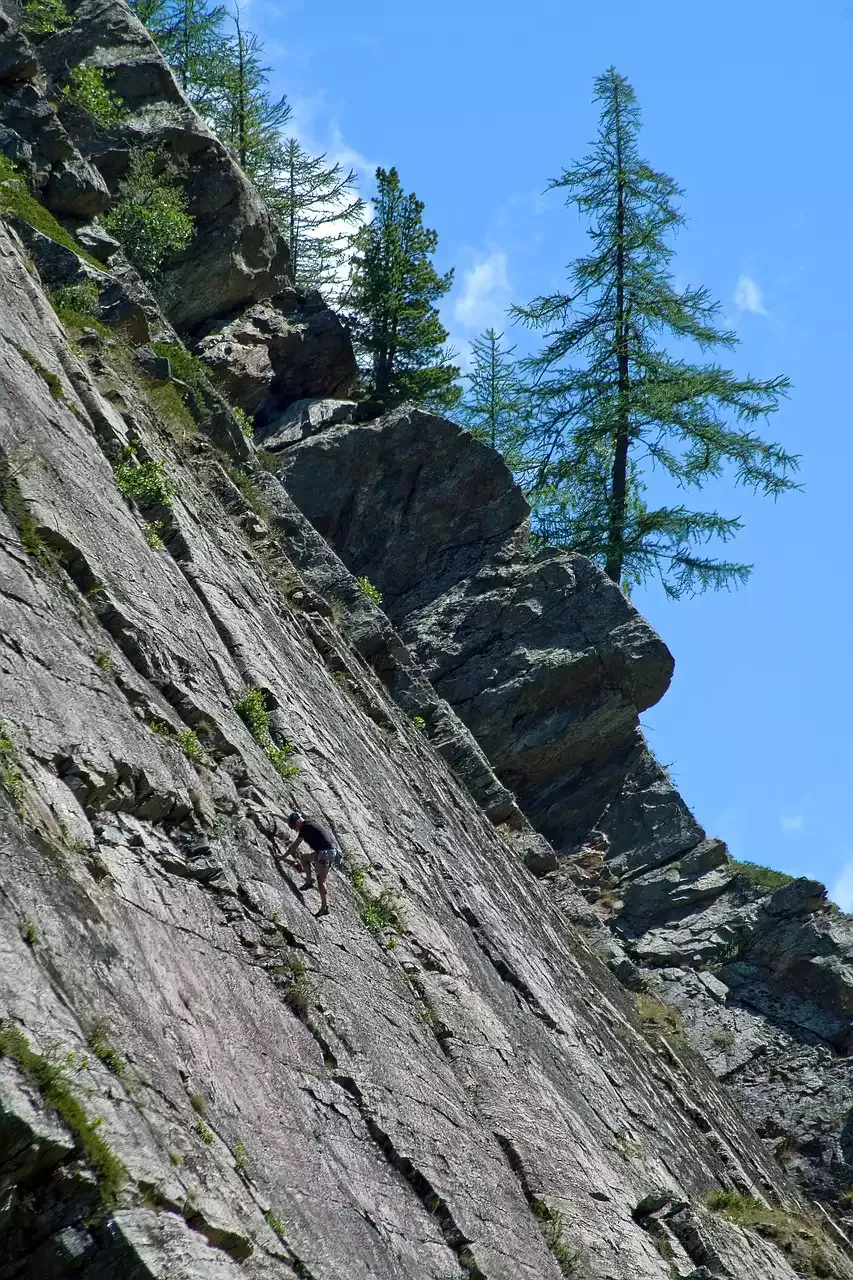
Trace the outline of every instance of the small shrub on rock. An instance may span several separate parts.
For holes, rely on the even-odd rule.
[[[730,860],[729,868],[734,874],[744,879],[754,887],[770,892],[791,883],[795,877],[749,861]]]
[[[117,487],[124,496],[141,500],[144,504],[169,506],[176,491],[175,483],[169,478],[161,461],[138,462],[134,452],[130,450],[123,461],[117,466],[115,471]]]
[[[363,575],[357,578],[358,585],[362,592],[377,606],[381,606],[383,596],[367,576]]]
[[[73,20],[67,11],[64,0],[25,0],[21,24],[22,29],[27,35],[36,37],[50,34],[70,24]]]
[[[23,776],[18,765],[17,751],[7,726],[0,721],[0,789],[6,793],[16,811],[20,809],[25,797],[25,785]]]
[[[234,700],[234,709],[247,726],[254,740],[262,745],[270,738],[270,718],[262,690],[254,686],[249,686]]]
[[[62,92],[62,97],[67,101],[84,110],[101,125],[108,126],[119,122],[127,116],[127,112],[120,98],[107,86],[103,70],[93,65],[81,65],[73,68],[68,82]]]
[[[174,159],[164,160],[153,151],[140,148],[132,152],[127,177],[119,184],[117,201],[101,219],[102,224],[121,244],[129,260],[148,278],[157,277],[165,258],[187,247],[194,235],[194,219],[188,214],[188,202],[179,182],[180,168]]]

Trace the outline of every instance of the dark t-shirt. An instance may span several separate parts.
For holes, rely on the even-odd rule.
[[[311,818],[306,818],[301,827],[299,833],[302,840],[315,852],[332,848],[335,843],[334,837],[326,828]]]

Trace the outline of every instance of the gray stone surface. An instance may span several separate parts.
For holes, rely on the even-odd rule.
[[[696,1236],[662,1227],[681,1275],[697,1269],[696,1238],[720,1257],[731,1280],[795,1280],[784,1251],[702,1208],[707,1187],[742,1188],[796,1207],[797,1195],[720,1083],[686,1045],[670,1045],[639,1020],[631,997],[568,921],[573,896],[531,876],[522,859],[534,839],[522,824],[495,826],[389,689],[430,692],[403,642],[270,477],[257,479],[272,504],[269,523],[251,511],[202,437],[192,449],[177,443],[135,383],[122,382],[120,398],[103,395],[96,360],[73,353],[14,240],[0,233],[0,448],[13,476],[0,515],[0,709],[23,786],[0,798],[0,1017],[58,1065],[88,1119],[127,1172],[115,1205],[98,1210],[99,1176],[26,1072],[0,1056],[0,1154],[2,1274],[10,1278],[78,1275],[84,1280],[228,1280],[298,1276],[303,1280],[561,1280],[534,1207],[542,1199],[561,1212],[565,1244],[581,1251],[587,1280],[666,1280],[673,1270],[632,1210],[659,1186],[690,1206]],[[364,879],[333,874],[333,915],[319,921],[294,869],[275,864],[284,844],[284,814],[295,805],[328,818]],[[109,458],[131,431],[177,482],[174,504],[161,510],[165,547],[149,547],[141,526],[150,513],[118,494]],[[282,779],[233,708],[247,682],[265,690],[275,740],[292,742],[300,773]],[[398,902],[398,929],[369,928],[364,906],[383,892]],[[61,401],[18,349],[30,350],[61,381]],[[195,731],[203,755],[189,759],[177,735]],[[833,1276],[851,1280],[853,1265],[831,1249]],[[435,715],[459,725],[434,691]],[[476,754],[457,728],[463,762]]]
[[[528,549],[527,504],[498,455],[452,423],[419,410],[403,409],[373,422],[329,426],[280,450],[279,476],[298,506],[356,574],[365,574],[382,593],[384,606],[437,688],[467,724],[534,824],[563,851],[573,846],[613,802],[638,758],[648,774],[657,768],[643,753],[637,729],[638,711],[657,701],[667,687],[673,663],[668,650],[614,585],[583,557],[551,551],[535,553]],[[670,787],[665,798],[676,811],[679,834],[696,844],[702,834]]]

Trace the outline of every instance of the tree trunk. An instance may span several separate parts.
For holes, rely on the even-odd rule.
[[[623,168],[621,123],[617,96],[616,110],[617,212],[616,281],[616,308],[615,339],[618,385],[610,500],[608,539],[605,572],[615,583],[621,581],[624,558],[624,541],[627,499],[627,481],[630,429],[629,393],[630,387],[625,298],[625,194]]]

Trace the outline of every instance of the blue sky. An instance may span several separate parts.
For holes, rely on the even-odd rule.
[[[426,202],[426,222],[440,233],[439,267],[456,267],[456,285],[442,313],[459,348],[489,324],[504,327],[506,305],[555,288],[584,243],[583,226],[544,189],[548,179],[584,153],[597,125],[591,99],[593,78],[612,64],[634,84],[643,112],[643,153],[684,187],[688,226],[678,239],[675,269],[681,281],[709,286],[742,340],[731,367],[763,377],[787,373],[795,390],[766,432],[803,456],[804,492],[770,503],[722,485],[706,502],[746,521],[736,554],[756,567],[748,587],[672,605],[653,589],[634,598],[676,655],[676,675],[666,699],[643,717],[652,743],[708,831],[727,840],[734,855],[825,880],[844,907],[853,910],[853,826],[849,819],[853,709],[851,573],[847,565],[853,437],[847,371],[852,366],[850,216],[853,200],[849,99],[853,4],[823,0],[809,7],[789,0],[719,0],[714,6],[657,1],[615,0],[594,7],[560,0],[436,0],[420,5],[388,0],[250,0],[245,19],[264,38],[276,89],[290,95],[297,131],[307,144],[340,156],[364,175],[364,194],[375,164],[397,165],[404,185]]]

